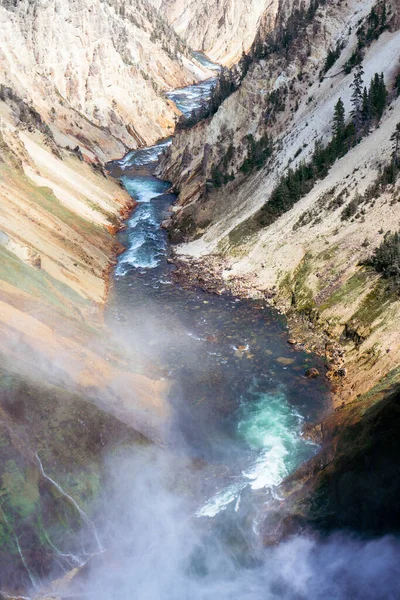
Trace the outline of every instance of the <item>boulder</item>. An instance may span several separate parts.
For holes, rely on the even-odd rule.
[[[308,378],[312,379],[317,378],[320,374],[317,368],[310,368],[306,370],[305,375]]]
[[[166,219],[161,222],[161,228],[166,229],[168,229],[167,230],[172,228],[173,223],[172,219]]]

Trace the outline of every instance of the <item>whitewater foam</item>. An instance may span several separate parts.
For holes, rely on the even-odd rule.
[[[197,512],[197,516],[215,517],[219,512],[225,510],[234,502],[237,511],[239,507],[241,494],[247,486],[252,490],[266,489],[271,491],[273,495],[277,495],[277,488],[284,478],[315,449],[315,445],[301,437],[302,418],[294,408],[290,406],[283,389],[278,390],[272,393],[265,393],[252,389],[241,403],[238,413],[237,433],[247,446],[250,454],[249,466],[243,470],[238,480],[221,490],[206,502]]]
[[[168,183],[149,176],[140,176],[128,177],[122,176],[121,181],[128,192],[139,204],[127,223],[128,243],[126,251],[121,255],[115,273],[119,277],[124,276],[130,268],[153,269],[159,265],[166,251],[166,241],[164,232],[159,227],[161,219],[157,201],[169,187]]]

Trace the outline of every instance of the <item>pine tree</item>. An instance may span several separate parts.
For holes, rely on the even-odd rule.
[[[341,98],[339,98],[334,108],[334,112],[332,130],[337,143],[339,146],[343,139],[345,127],[345,108],[343,102]]]
[[[355,126],[356,138],[357,142],[359,140],[361,128],[362,120],[363,89],[363,76],[364,72],[361,63],[356,68],[353,80],[351,86],[353,89],[351,100],[352,105],[353,109],[351,113],[354,125]]]
[[[387,21],[387,15],[386,2],[384,2],[383,5],[381,16],[381,27],[384,28],[386,27]]]
[[[371,113],[373,118],[379,121],[382,116],[385,107],[387,102],[387,91],[384,79],[383,72],[379,76],[376,72],[370,84],[369,93],[369,97]]]
[[[245,53],[244,48],[239,62],[239,70],[240,78],[243,79],[247,73],[252,62],[252,59],[250,55]]]
[[[197,112],[198,117],[197,119],[198,121],[206,118],[209,116],[209,101],[206,97],[202,96],[200,100],[200,103],[199,108]]]
[[[393,143],[392,156],[392,160],[395,166],[400,166],[400,121],[396,126],[395,130],[390,139]]]
[[[218,100],[218,96],[217,85],[213,85],[210,90],[209,110],[211,115],[215,114],[219,107]]]
[[[338,41],[335,48],[336,49],[330,49],[328,52],[325,62],[323,70],[324,74],[325,73],[332,67],[340,56],[342,49],[342,45]]]
[[[315,146],[313,156],[313,165],[315,166],[317,175],[320,175],[324,173],[327,167],[326,160],[327,156],[326,155],[325,149],[320,139],[315,142]]]
[[[381,116],[386,105],[388,97],[388,92],[385,84],[383,71],[380,75],[379,78],[379,106],[381,110],[380,116]]]
[[[363,91],[362,110],[361,112],[362,116],[362,123],[366,126],[369,124],[371,115],[370,104],[370,96],[368,92],[366,87],[365,86]]]
[[[370,26],[370,29],[373,30],[378,26],[379,22],[379,18],[374,7],[373,6],[368,16],[368,22]]]

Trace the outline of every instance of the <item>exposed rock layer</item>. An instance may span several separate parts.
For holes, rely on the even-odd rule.
[[[341,96],[349,117],[353,74],[346,74],[344,66],[358,46],[357,29],[367,20],[374,3],[353,1],[348,3],[332,1],[320,6],[310,22],[294,32],[288,46],[273,50],[268,57],[254,62],[240,88],[225,101],[213,118],[177,135],[160,172],[173,182],[180,194],[171,229],[172,240],[189,242],[179,247],[179,252],[196,258],[201,257],[213,267],[214,259],[207,261],[208,254],[221,256],[229,268],[215,269],[223,287],[261,297],[265,296],[285,311],[304,315],[330,338],[344,343],[346,348],[345,362],[346,374],[337,402],[349,401],[375,384],[398,363],[400,348],[400,303],[377,273],[359,266],[382,240],[382,234],[399,222],[398,185],[388,187],[355,217],[344,219],[343,209],[377,179],[380,167],[390,161],[392,146],[390,139],[400,118],[400,104],[394,85],[399,69],[398,2],[388,5],[388,23],[385,31],[363,49],[364,82],[367,86],[375,73],[383,72],[390,101],[378,128],[374,128],[345,156],[335,162],[324,179],[317,181],[313,189],[271,225],[252,230],[251,219],[268,200],[281,175],[311,158],[317,139],[324,145],[331,138],[334,105]],[[267,133],[274,142],[272,155],[248,175],[243,167],[249,155],[249,136],[258,143]],[[282,1],[275,24],[275,31],[283,31],[294,5]],[[344,46],[338,59],[322,78],[327,53],[339,43]]]
[[[0,82],[13,88],[16,93],[33,105],[50,125],[60,144],[79,145],[94,153],[101,159],[119,157],[129,148],[154,142],[173,130],[175,110],[162,94],[166,91],[192,82],[205,71],[190,60],[189,51],[156,10],[145,0],[130,2],[123,0],[96,1],[80,0],[23,0],[17,3],[1,0],[0,5]]]
[[[193,0],[151,0],[168,19],[175,31],[195,50],[204,51],[212,60],[223,64],[230,65],[238,61],[243,51],[247,52],[251,45],[257,32],[260,18],[265,10],[273,18],[276,12],[278,4],[277,0],[225,0],[218,2],[214,0],[207,0],[200,2]]]

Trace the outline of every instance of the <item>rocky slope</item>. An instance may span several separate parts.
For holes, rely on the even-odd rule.
[[[80,152],[59,148],[46,124],[34,110],[9,93],[0,105],[1,122],[0,139],[0,187],[2,199],[0,210],[1,294],[1,334],[0,350],[15,369],[19,365],[25,372],[42,370],[46,380],[56,377],[65,386],[84,390],[107,389],[115,396],[118,390],[110,390],[121,375],[105,361],[106,353],[102,344],[101,306],[105,299],[109,270],[120,248],[112,235],[118,227],[121,219],[132,205],[132,201],[124,191],[105,175],[100,166],[86,164]],[[152,383],[139,384],[147,403],[152,395]],[[22,106],[26,112],[21,122],[20,112]]]
[[[382,241],[384,233],[398,226],[400,211],[398,202],[399,182],[388,185],[377,184],[383,167],[391,162],[392,143],[390,139],[400,119],[400,105],[396,88],[399,71],[399,2],[386,3],[387,19],[384,26],[361,45],[364,85],[382,71],[388,92],[387,104],[378,127],[374,125],[346,155],[333,161],[327,170],[293,206],[263,225],[263,218],[271,194],[282,176],[313,159],[316,141],[322,149],[332,138],[332,121],[335,104],[341,96],[349,120],[354,72],[349,66],[360,48],[360,36],[365,36],[371,26],[371,9],[382,15],[383,3],[354,1],[346,3],[334,1],[312,5],[299,12],[291,2],[282,2],[268,47],[251,66],[240,88],[223,103],[214,117],[177,136],[161,169],[162,174],[173,182],[180,195],[171,227],[171,238],[184,243],[177,252],[199,259],[214,271],[220,281],[219,287],[270,299],[276,305],[294,316],[294,325],[305,319],[308,336],[316,329],[324,333],[328,342],[342,342],[345,347],[344,359],[327,351],[329,374],[338,386],[337,403],[354,399],[356,395],[365,392],[399,364],[400,301],[376,272],[360,265]],[[332,64],[326,64],[327,56],[339,48]],[[375,183],[373,200],[367,199]]]
[[[166,386],[157,373],[146,374],[137,357],[129,356],[112,338],[102,323],[102,307],[106,295],[109,273],[119,248],[113,235],[132,204],[125,192],[106,175],[100,164],[84,162],[81,151],[59,147],[50,129],[37,111],[9,90],[3,90],[0,105],[0,391],[0,488],[2,497],[0,515],[0,589],[21,593],[51,572],[62,573],[86,559],[76,545],[77,538],[66,533],[83,529],[91,541],[85,550],[89,553],[97,551],[91,527],[73,502],[91,514],[102,481],[102,451],[114,449],[116,439],[131,446],[146,440],[139,430],[154,438],[159,436],[168,414],[165,398]]]
[[[284,482],[281,491],[286,501],[270,505],[266,511],[263,534],[265,543],[270,544],[296,532],[309,529],[323,532],[342,530],[358,531],[365,536],[372,536],[398,533],[400,529],[400,518],[398,504],[399,484],[397,460],[399,448],[398,426],[399,399],[398,370],[364,395],[328,417],[322,423],[308,428],[305,434],[322,446],[322,450],[311,460],[300,468]]]
[[[239,59],[243,51],[247,52],[251,46],[258,29],[259,21],[265,10],[273,21],[279,3],[275,0],[252,0],[248,3],[241,0],[225,0],[218,2],[207,0],[202,2],[177,0],[152,0],[153,5],[157,6],[163,14],[167,16],[168,20],[177,33],[195,50],[202,51],[216,62],[227,65],[231,65]]]
[[[145,443],[147,438],[159,439],[170,412],[165,399],[168,386],[156,370],[148,368],[118,345],[103,323],[102,310],[107,293],[109,274],[120,248],[114,235],[134,204],[125,192],[104,170],[103,161],[123,155],[127,149],[155,141],[172,130],[177,113],[164,95],[165,90],[190,83],[207,72],[190,58],[190,52],[152,6],[145,1],[24,1],[18,2],[0,1],[0,352],[0,493],[0,591],[22,592],[55,569],[61,575],[99,549],[90,521],[95,499],[102,484],[102,451],[114,452],[116,443],[133,445]],[[83,550],[76,534],[81,528],[90,543]]]
[[[188,49],[155,9],[145,0],[130,2],[123,0],[111,0],[107,2],[82,0],[23,1],[18,3],[2,0],[0,4],[0,33],[2,41],[0,53],[0,83],[10,87],[22,98],[33,105],[49,125],[60,144],[78,145],[90,155],[94,154],[102,160],[121,156],[127,149],[154,142],[172,131],[175,118],[175,110],[163,95],[165,91],[191,83],[204,74],[204,69],[192,60]]]

